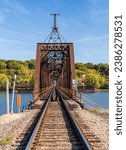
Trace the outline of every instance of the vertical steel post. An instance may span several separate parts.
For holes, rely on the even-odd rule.
[[[60,15],[55,13],[53,14],[54,13],[49,14],[54,16],[54,22],[53,31],[57,31],[56,20],[56,16],[58,16]]]
[[[11,113],[13,113],[14,98],[15,88],[16,77],[16,73],[14,76],[14,78],[13,89],[12,98],[11,109]]]
[[[80,91],[80,102],[82,105],[82,93]]]
[[[73,44],[69,44],[69,50],[70,56],[69,54],[70,63],[70,67],[69,65],[70,71],[70,89],[73,89],[73,83],[72,83],[75,78],[75,69],[74,56],[74,49]]]
[[[20,107],[18,107],[18,113],[20,113]]]
[[[9,114],[9,81],[7,77],[6,84],[6,113]]]
[[[39,44],[37,44],[36,57],[36,61],[35,74],[34,88],[34,90],[39,90],[40,88],[40,81],[41,83],[40,78],[40,67],[41,61],[41,57],[42,53],[41,55],[41,49],[43,49],[43,47]]]

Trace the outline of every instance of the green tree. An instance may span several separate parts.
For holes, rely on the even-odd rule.
[[[83,76],[84,72],[80,70],[75,70],[76,74],[76,78],[77,77],[81,78]]]
[[[109,84],[109,77],[108,79],[109,73],[109,65],[100,63],[100,64],[87,63],[85,64],[80,62],[75,64],[76,78],[78,80],[79,84],[79,86],[84,86],[98,88],[108,88]],[[29,86],[29,87],[34,85],[34,80],[35,64],[35,60],[31,59],[33,60],[22,61],[16,60],[0,60],[0,74],[2,74],[2,78],[4,74],[5,75],[8,77],[12,88],[13,77],[15,73],[17,75],[16,86],[25,86],[25,87]],[[1,87],[6,88],[2,85],[5,85],[1,80]]]
[[[89,62],[84,65],[89,69],[94,69],[94,64]]]
[[[22,66],[24,65],[20,66],[20,70],[18,70],[17,81],[17,86],[24,87],[33,86],[34,82],[33,78],[34,80],[34,71],[33,70],[29,70],[27,66]]]
[[[109,74],[109,68],[108,64],[103,64],[101,63],[97,65],[97,71],[99,71],[101,75],[105,75],[108,76]]]
[[[108,79],[102,76],[101,76],[99,81],[101,85],[100,88],[103,89],[108,89],[109,87],[109,83]]]
[[[81,63],[76,63],[75,66],[76,71],[77,70],[82,70],[80,71],[86,72],[87,70],[87,68],[85,64]]]
[[[0,71],[2,69],[6,69],[6,63],[1,61],[0,62]]]
[[[3,77],[3,74],[6,75],[8,78],[10,82],[10,88],[12,88],[13,82],[13,77],[15,73],[17,75],[16,84],[17,87],[21,86],[22,87],[33,87],[34,83],[34,76],[35,64],[35,60],[24,61],[14,60],[0,60],[0,74],[2,74],[1,76]],[[3,80],[0,82],[1,84],[1,89],[6,87],[2,86],[5,84],[2,81],[5,81]]]
[[[7,64],[7,69],[19,69],[19,65],[18,61],[14,60],[9,60],[5,63]]]
[[[35,60],[31,59],[33,60],[24,61],[26,62],[29,69],[35,69]]]
[[[99,76],[96,74],[95,74],[90,73],[86,75],[85,81],[84,81],[86,86],[88,87],[99,88],[100,86],[99,80]]]
[[[0,89],[5,89],[6,88],[6,84],[7,76],[4,74],[0,74]]]
[[[99,78],[99,80],[100,88],[104,88],[105,87],[106,79],[106,78],[100,75]]]

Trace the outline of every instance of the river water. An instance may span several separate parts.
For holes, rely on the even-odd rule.
[[[94,93],[87,93],[85,94],[91,98],[89,99],[84,96],[82,97],[83,99],[83,103],[87,105],[88,108],[93,108],[97,107],[96,104],[97,104],[101,107],[107,109],[109,108],[109,92],[98,92]],[[32,101],[33,97],[32,99],[32,93],[17,93],[15,94],[14,105],[14,112],[18,112],[18,109],[16,105],[16,97],[18,94],[21,95],[21,111],[24,107],[24,109],[27,109],[28,101]],[[4,92],[0,92],[0,115],[5,114],[6,112],[6,93]],[[10,100],[10,107],[11,105],[12,93],[9,94]]]
[[[18,109],[16,105],[16,99],[17,95],[21,95],[21,110],[22,110],[24,106],[24,109],[27,109],[28,101],[32,101],[33,97],[32,99],[32,93],[30,92],[27,93],[17,93],[15,94],[14,103],[14,112],[18,112]],[[0,115],[7,113],[6,112],[6,93],[4,92],[0,92]],[[9,102],[11,108],[12,93],[9,94],[9,100],[10,98]]]
[[[101,91],[103,92],[88,93],[86,93],[86,96],[82,96],[83,101],[84,103],[87,107],[88,108],[98,108],[109,109],[109,92],[107,91]],[[89,99],[88,97],[89,95]]]

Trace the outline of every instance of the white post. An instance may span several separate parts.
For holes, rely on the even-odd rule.
[[[7,77],[6,84],[6,113],[9,114],[9,81]]]
[[[18,113],[20,113],[20,107],[18,107]]]
[[[13,110],[14,100],[15,86],[16,79],[16,75],[15,73],[14,78],[13,90],[12,97],[11,110],[12,115],[13,114]]]

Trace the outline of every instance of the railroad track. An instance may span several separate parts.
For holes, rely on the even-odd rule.
[[[70,100],[70,98],[65,94],[63,93],[65,92],[60,91],[65,100],[64,102],[74,119],[77,123],[79,127],[79,128],[82,132],[82,133],[85,137],[87,142],[89,143],[90,147],[91,150],[108,150],[104,147],[104,143],[102,143],[100,139],[96,136],[92,130],[85,121],[83,121],[78,112],[77,109],[80,109],[80,107],[78,107],[78,104],[72,100]]]
[[[71,115],[65,104],[63,100],[62,93],[58,90],[53,90],[45,104],[43,111],[39,120],[36,126],[28,143],[26,147],[26,150],[71,150],[90,150],[90,147],[82,133],[75,121]]]
[[[18,131],[18,136],[16,137],[15,142],[11,144],[13,150],[14,149],[19,150],[23,150],[25,149],[28,142],[32,134],[32,133],[36,126],[42,113],[44,108],[46,104],[47,99],[49,98],[51,93],[52,93],[52,90],[49,90],[47,93],[46,92],[44,97],[40,97],[40,99],[44,100],[45,98],[45,101],[42,101],[42,105],[38,104],[34,106],[34,109],[38,109],[37,110],[35,114],[36,115],[32,117],[30,121],[31,122],[28,122],[26,127],[22,129],[19,133]],[[20,128],[22,128],[21,126]]]

